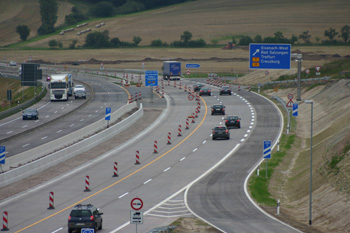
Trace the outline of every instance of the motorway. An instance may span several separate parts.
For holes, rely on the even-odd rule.
[[[291,229],[266,217],[252,206],[242,192],[244,180],[248,172],[261,157],[258,153],[263,140],[275,140],[281,127],[280,117],[271,104],[251,93],[243,91],[231,96],[218,96],[218,89],[213,87],[213,96],[202,96],[201,101],[201,111],[195,119],[195,123],[190,123],[190,130],[185,130],[187,116],[193,113],[197,105],[197,101],[189,101],[187,92],[171,86],[165,86],[166,98],[169,104],[159,119],[145,131],[132,139],[129,143],[112,150],[73,171],[35,188],[0,203],[0,210],[8,210],[10,217],[9,223],[10,232],[67,232],[67,219],[71,208],[78,203],[92,203],[104,211],[102,232],[135,232],[135,225],[129,225],[130,213],[130,201],[136,197],[142,198],[144,205],[142,209],[145,213],[144,224],[137,225],[138,232],[147,232],[158,226],[169,224],[180,216],[193,215],[185,206],[184,192],[188,185],[227,157],[229,157],[221,167],[189,190],[187,199],[190,208],[226,232],[253,232],[266,224],[272,227],[269,232],[286,232]],[[211,141],[211,129],[215,126],[223,124],[223,115],[210,116],[210,106],[221,102],[226,105],[226,115],[233,114],[242,117],[241,129],[231,129],[231,139]],[[232,200],[241,200],[244,208],[248,207],[248,214],[244,216],[245,220],[260,219],[259,224],[253,228],[246,226],[237,228],[226,208],[226,203],[237,204]],[[230,196],[219,195],[225,205],[211,205],[199,207],[204,204],[220,202],[209,198],[219,198],[209,193],[209,197],[205,195],[212,186],[215,194],[226,193]],[[48,194],[52,190],[55,194],[55,210],[48,210]],[[110,169],[115,160],[119,165],[119,177],[112,177]],[[84,182],[86,174],[90,176],[90,192],[84,192]],[[135,152],[140,151],[141,164],[135,165]],[[220,211],[224,211],[225,221],[219,222]],[[179,125],[182,125],[182,136],[177,136]],[[165,100],[154,98],[154,105]],[[153,145],[156,140],[158,148],[155,154]],[[170,145],[167,137],[170,131],[172,136]],[[229,182],[218,178],[232,177]],[[227,208],[234,213],[235,209]],[[257,152],[250,155],[250,151]],[[149,101],[146,95],[145,101]]]

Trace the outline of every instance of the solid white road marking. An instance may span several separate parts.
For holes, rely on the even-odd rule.
[[[41,140],[46,139],[48,137],[46,136],[44,137],[42,137]]]
[[[129,192],[127,192],[122,195],[117,198],[121,198],[129,194]]]
[[[171,167],[169,167],[164,170],[162,171],[165,172],[171,169]]]
[[[196,148],[192,151],[194,152],[199,148]]]
[[[148,180],[143,183],[146,184],[150,182],[151,181],[153,180],[151,179]]]
[[[182,161],[187,157],[184,157],[179,160]]]
[[[24,145],[21,147],[25,147],[31,145],[29,143]]]

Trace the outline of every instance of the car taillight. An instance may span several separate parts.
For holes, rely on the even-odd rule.
[[[203,92],[203,90],[200,90],[200,92]]]
[[[208,92],[211,92],[211,90],[208,90]]]
[[[230,91],[231,91],[231,89],[227,90]]]
[[[226,130],[226,133],[228,133],[228,130]]]
[[[228,121],[229,120],[224,121],[227,123]]]
[[[215,132],[216,131],[211,132],[214,134]]]
[[[222,111],[224,111],[224,108],[222,108]]]
[[[211,110],[214,111],[214,109]]]
[[[239,120],[236,121],[239,122]]]
[[[94,216],[92,215],[91,214],[90,221],[94,221]]]
[[[71,221],[71,216],[69,216],[68,221]]]

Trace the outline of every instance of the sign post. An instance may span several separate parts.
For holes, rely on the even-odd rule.
[[[266,179],[267,177],[268,163],[268,159],[271,159],[271,148],[272,142],[268,140],[264,140],[263,145],[263,158],[266,159]]]
[[[253,43],[249,46],[250,54],[249,69],[291,69],[291,44],[253,44]]]
[[[6,153],[6,149],[5,146],[0,146],[0,169],[2,174],[2,164],[5,164]]]
[[[143,224],[143,212],[139,210],[141,210],[143,206],[143,202],[142,199],[138,198],[135,198],[131,200],[131,203],[130,203],[133,210],[130,213],[130,224],[136,224],[136,233],[137,233],[137,225],[139,224]]]

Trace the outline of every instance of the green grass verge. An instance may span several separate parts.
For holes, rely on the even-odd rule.
[[[276,151],[272,153],[271,157],[268,161],[267,177],[266,174],[266,161],[260,165],[260,173],[258,177],[256,172],[250,178],[248,186],[251,194],[255,201],[261,204],[269,206],[276,206],[276,201],[271,195],[268,189],[269,184],[271,176],[275,170],[275,169],[283,159],[287,152],[293,144],[295,139],[295,134],[288,134],[290,135],[283,134],[280,140],[280,151],[278,152]]]

